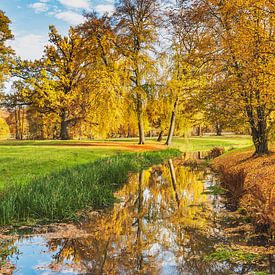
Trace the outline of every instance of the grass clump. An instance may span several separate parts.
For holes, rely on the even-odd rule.
[[[261,260],[262,256],[258,254],[252,253],[247,252],[242,250],[229,248],[225,247],[219,247],[216,251],[205,257],[205,261],[228,262],[237,263],[252,264],[257,262]]]
[[[5,189],[0,195],[0,224],[4,225],[17,223],[22,221],[35,220],[55,221],[67,219],[75,219],[77,211],[90,207],[96,209],[103,208],[112,205],[115,199],[113,195],[114,191],[120,186],[127,181],[128,172],[136,172],[152,165],[160,163],[169,158],[177,156],[181,153],[177,150],[171,149],[155,152],[133,153],[125,153],[97,160],[91,163],[84,164],[39,178],[25,185],[13,185]]]
[[[210,186],[203,192],[202,193],[202,194],[211,195],[217,196],[220,195],[224,195],[226,193],[226,189],[223,188],[219,186],[215,185],[211,186]]]

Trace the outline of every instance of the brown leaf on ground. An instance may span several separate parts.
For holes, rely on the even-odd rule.
[[[236,174],[243,170],[245,174],[244,184],[244,188],[246,191],[241,198],[240,203],[240,207],[245,208],[252,217],[254,217],[259,225],[269,225],[271,228],[271,233],[275,228],[275,153],[270,153],[270,154],[257,157],[253,157],[253,150],[248,150],[244,151],[239,151],[230,153],[217,158],[213,162],[214,168],[219,171],[225,170],[227,173]]]

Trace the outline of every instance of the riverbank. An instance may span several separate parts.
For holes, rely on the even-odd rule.
[[[179,158],[167,161],[160,165],[154,165],[138,172],[129,174],[126,182],[115,192],[116,202],[113,207],[104,210],[90,211],[85,212],[85,219],[79,219],[77,223],[50,224],[41,226],[24,226],[12,231],[13,235],[9,234],[9,228],[2,234],[2,261],[6,261],[7,266],[11,271],[31,274],[36,271],[48,273],[101,274],[119,273],[158,274],[175,274],[179,273],[190,274],[261,274],[270,274],[263,271],[269,269],[266,254],[244,250],[241,245],[244,238],[241,234],[241,242],[236,239],[236,230],[232,239],[228,235],[228,227],[223,225],[224,221],[223,217],[229,213],[223,207],[222,197],[206,191],[215,189],[217,181],[215,175],[206,165],[195,167],[185,165],[185,154]],[[1,259],[1,240],[0,242],[0,261]]]
[[[274,236],[275,228],[275,155],[274,150],[268,155],[261,156],[256,158],[252,156],[254,151],[253,147],[229,152],[213,160],[212,165],[221,175],[222,187],[228,190],[227,195],[227,206],[233,210],[245,211],[249,217],[254,221],[255,228],[255,232],[260,232],[264,233],[268,232]]]
[[[160,163],[169,158],[172,158],[180,155],[180,151],[175,149],[169,149],[160,151],[137,153],[122,153],[114,156],[102,158],[92,162],[78,165],[43,177],[39,177],[26,184],[14,184],[4,188],[0,195],[0,224],[5,225],[10,224],[15,225],[19,223],[30,223],[37,220],[46,222],[50,221],[71,220],[76,218],[77,212],[88,208],[93,209],[103,208],[112,205],[115,200],[113,193],[124,183],[127,182],[128,172],[137,172],[151,165]]]

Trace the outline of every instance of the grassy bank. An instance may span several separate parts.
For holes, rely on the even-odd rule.
[[[13,184],[5,188],[0,195],[0,224],[13,224],[17,222],[35,220],[48,220],[52,221],[75,218],[76,212],[87,207],[96,208],[102,208],[111,205],[114,201],[113,193],[120,185],[126,182],[129,171],[134,172],[154,164],[160,163],[166,159],[177,156],[180,152],[174,149],[155,152],[133,153],[125,153],[101,159],[62,170],[43,177],[39,177],[26,184]]]
[[[216,169],[221,172],[222,185],[229,191],[229,203],[231,203],[234,208],[240,208],[245,210],[248,214],[255,221],[255,225],[261,230],[267,229],[274,232],[275,228],[275,153],[255,158],[256,157],[252,157],[255,148],[247,148],[245,149],[232,151],[215,159],[213,164]]]

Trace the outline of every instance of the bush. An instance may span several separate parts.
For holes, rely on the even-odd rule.
[[[213,159],[221,155],[225,152],[225,149],[222,147],[215,147],[208,153],[208,157],[209,159]]]

